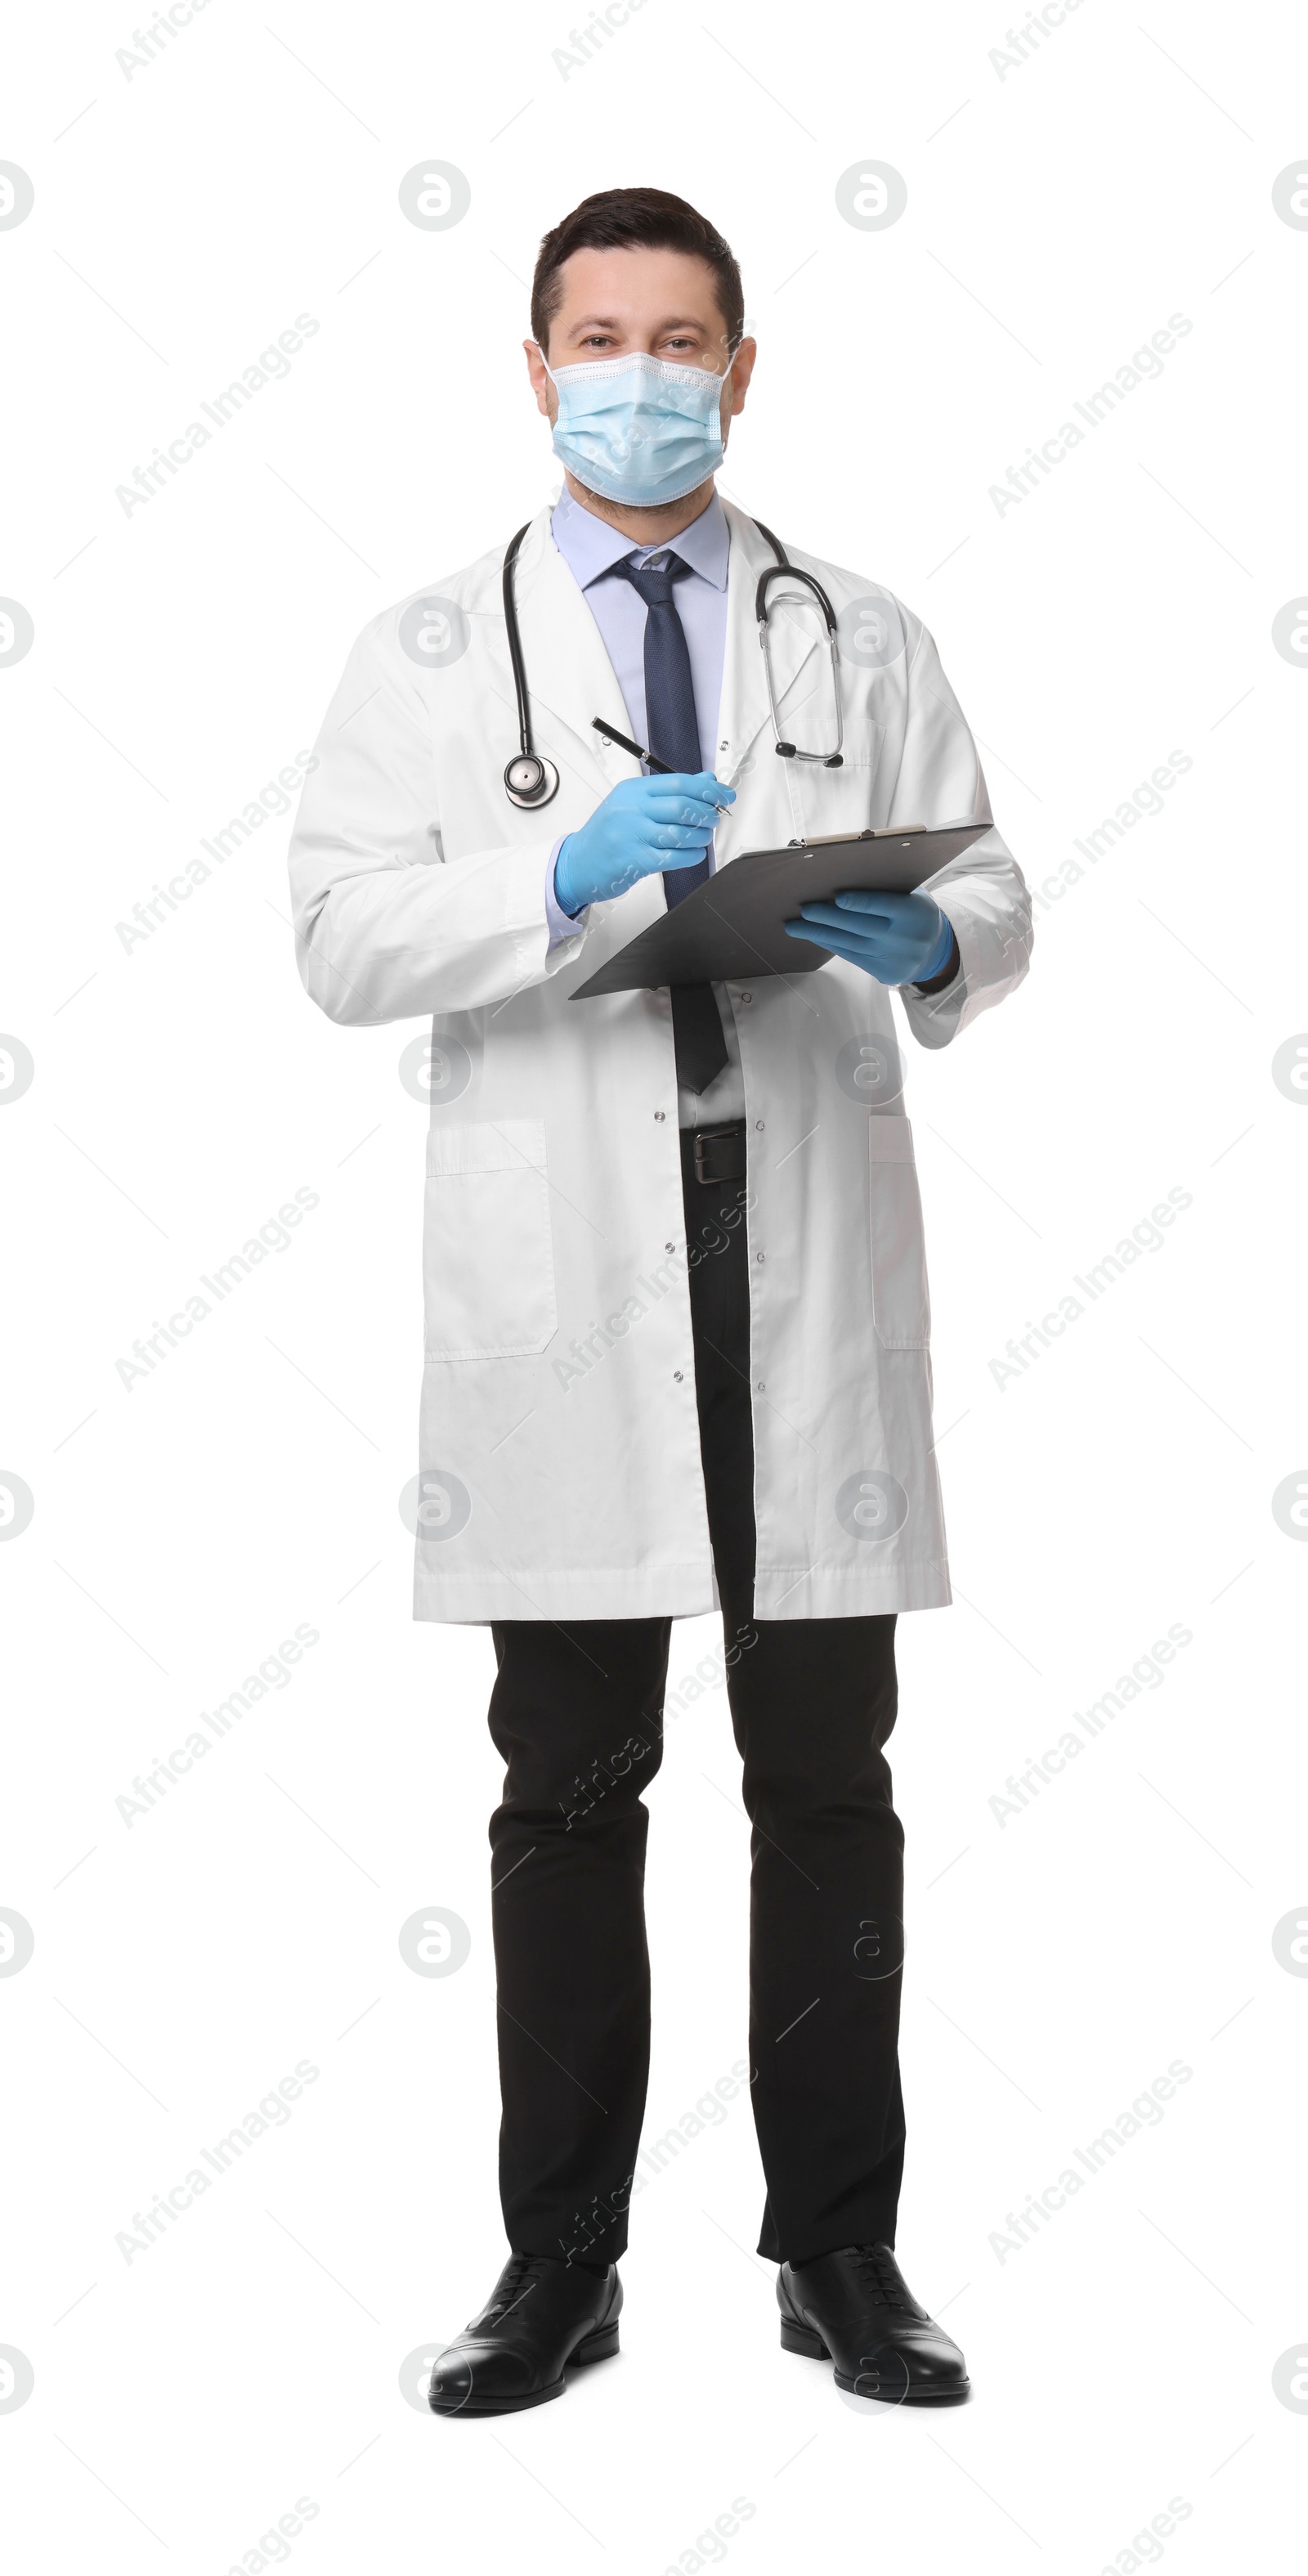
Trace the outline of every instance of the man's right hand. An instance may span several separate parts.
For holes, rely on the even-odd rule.
[[[555,865],[554,890],[562,909],[573,917],[593,902],[614,899],[646,875],[696,864],[702,858],[724,807],[735,801],[735,790],[710,773],[654,775],[623,781],[604,798],[586,824],[562,842]]]

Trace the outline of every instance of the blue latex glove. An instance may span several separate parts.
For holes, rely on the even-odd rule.
[[[784,923],[791,937],[806,939],[855,965],[884,984],[896,986],[927,981],[942,972],[951,953],[953,934],[950,922],[932,898],[923,891],[900,894],[851,889],[837,893],[833,901],[802,904],[800,918]]]
[[[654,775],[623,781],[604,798],[584,826],[564,839],[555,862],[554,891],[563,910],[573,917],[592,902],[614,899],[650,873],[694,865],[703,857],[723,808],[735,801],[736,791],[710,773]]]

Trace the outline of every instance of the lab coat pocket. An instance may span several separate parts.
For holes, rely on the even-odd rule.
[[[853,834],[884,817],[874,804],[885,729],[865,718],[846,717],[841,767],[833,771],[818,763],[785,762],[792,814],[799,832],[810,835]],[[803,745],[811,739],[818,749],[829,749],[834,738],[834,716],[828,687],[825,698],[815,691],[813,705],[800,716],[788,706],[782,712],[789,739],[794,714],[794,737]]]
[[[926,1348],[930,1337],[930,1307],[925,1262],[923,1222],[910,1121],[901,1116],[872,1115],[869,1119],[869,1204],[873,1318],[879,1340],[885,1348]]]
[[[506,1119],[496,1122],[439,1125],[428,1135],[424,1235],[425,1355],[430,1362],[532,1355],[544,1348],[556,1331],[557,1319],[544,1122],[533,1119]]]

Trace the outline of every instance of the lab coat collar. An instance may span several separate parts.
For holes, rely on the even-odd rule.
[[[556,764],[581,773],[592,790],[598,777],[601,795],[636,771],[636,763],[593,730],[591,718],[600,716],[625,734],[630,720],[597,624],[574,575],[551,538],[552,503],[537,513],[527,528],[516,560],[514,592],[533,725]],[[487,595],[488,629],[497,647],[487,681],[517,716],[498,574],[492,599]],[[545,710],[571,739],[564,741],[541,721]]]

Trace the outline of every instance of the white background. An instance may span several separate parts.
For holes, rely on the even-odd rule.
[[[384,2565],[782,2569],[831,2553],[905,2570],[1274,2565],[1308,2431],[1271,2376],[1308,2330],[1301,2238],[1303,1981],[1273,1956],[1272,1928],[1306,1903],[1299,1671],[1291,1598],[1305,1563],[1270,1502],[1308,1456],[1300,1364],[1302,1111],[1270,1060],[1308,1022],[1294,817],[1308,676],[1274,649],[1271,623],[1303,579],[1300,330],[1308,236],[1274,212],[1272,183],[1303,149],[1304,35],[1288,10],[1088,0],[1009,66],[999,10],[647,5],[574,64],[561,10],[215,0],[129,79],[132,25],[108,6],[26,12],[11,28],[1,151],[35,182],[31,216],[1,236],[12,471],[0,587],[33,617],[33,648],[0,674],[12,808],[2,1026],[31,1049],[36,1079],[0,1120],[9,1233],[4,1457],[36,1497],[32,1525],[0,1553],[12,1654],[0,1899],[33,1926],[34,1957],[0,1987],[9,2070],[2,2342],[29,2357],[36,2384],[0,2431],[22,2569]],[[1028,984],[942,1056],[910,1047],[909,1091],[926,1207],[954,1610],[902,1620],[895,1784],[909,1839],[904,2269],[968,2351],[973,2403],[879,2422],[778,2346],[772,2268],[753,2255],[763,2188],[746,2102],[690,2140],[633,2204],[622,2359],[575,2380],[564,2403],[492,2422],[438,2422],[404,2401],[400,2364],[458,2331],[501,2265],[486,1822],[501,1776],[483,1722],[493,1654],[484,1632],[413,1626],[400,1490],[415,1468],[424,1112],[396,1074],[419,1024],[344,1032],[314,1014],[295,977],[279,816],[130,950],[115,929],[312,740],[354,634],[382,605],[502,541],[557,485],[519,351],[538,236],[588,190],[645,180],[688,194],[725,229],[742,263],[760,363],[724,484],[787,538],[891,586],[928,620],[983,752],[997,820],[1043,901]],[[713,1686],[668,1729],[648,1881],[657,2020],[647,2137],[658,2138],[745,2053],[747,1840],[724,1692]],[[129,1392],[114,1365],[300,1187],[321,1201],[292,1238]],[[320,324],[289,371],[130,515],[114,492],[302,312]],[[208,1759],[128,1824],[114,1802],[302,1622],[321,1640]],[[114,2240],[302,2059],[320,2070],[288,2118],[130,2263]],[[1152,380],[1002,514],[989,491],[1176,312],[1193,324]],[[1193,1640],[1067,1771],[1001,1824],[989,1800],[1177,1622]],[[1054,1346],[1001,1388],[989,1363],[1175,1188],[1193,1204]],[[1078,2197],[1002,2259],[993,2236],[1176,2059],[1191,2077]],[[1175,748],[1193,765],[1078,883],[1055,872]],[[401,215],[399,180],[427,154],[468,174],[467,218],[434,234]],[[835,184],[862,154],[903,172],[908,210],[882,233],[843,220]],[[470,1926],[469,1963],[448,1979],[411,1973],[398,1927],[437,1904]],[[673,1682],[714,1646],[708,1620],[673,1632]],[[319,2508],[292,2542],[258,2543],[303,2496]],[[1176,2497],[1192,2508],[1165,2541],[1131,2542]],[[733,2538],[695,2542],[740,2497],[754,2507]]]

